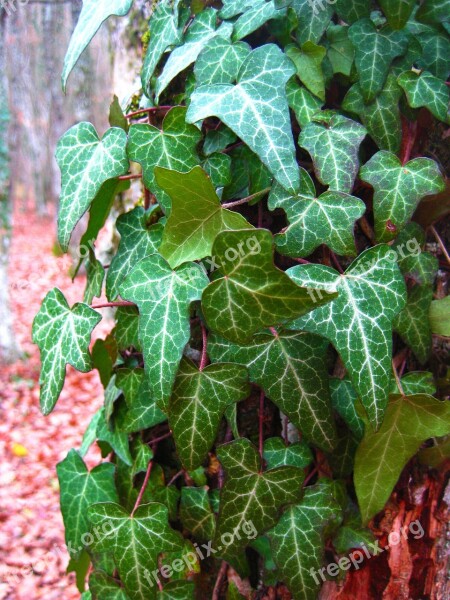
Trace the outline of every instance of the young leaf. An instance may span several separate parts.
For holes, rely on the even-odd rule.
[[[288,82],[286,88],[287,99],[290,107],[294,112],[297,120],[301,128],[305,127],[312,119],[315,113],[321,110],[323,103],[309,92],[306,88],[300,85],[296,80],[296,78],[291,78]]]
[[[79,18],[75,29],[70,40],[69,46],[64,61],[64,65],[62,75],[62,83],[63,91],[65,91],[68,77],[80,56],[105,20],[112,16],[125,16],[129,11],[134,0],[84,0]]]
[[[413,71],[409,71],[401,74],[398,78],[398,83],[402,87],[406,94],[409,105],[413,108],[418,108],[425,107],[438,119],[446,123],[450,122],[448,110],[450,94],[449,88],[443,81],[426,71],[419,74]]]
[[[229,40],[222,37],[215,37],[209,42],[201,52],[194,66],[194,72],[197,86],[215,84],[224,84],[233,83],[237,78],[241,66],[249,54],[251,50],[250,46],[244,42],[233,43]]]
[[[178,455],[184,467],[188,470],[194,470],[202,464],[206,457],[216,438],[220,422],[228,405],[235,403],[246,398],[250,391],[247,383],[248,375],[245,367],[232,364],[216,364],[207,366],[201,371],[189,360],[185,358],[181,361],[168,406],[169,424],[173,433]]]
[[[92,368],[92,363],[89,351],[89,345],[92,331],[102,318],[98,313],[85,304],[76,303],[71,309],[60,289],[54,288],[46,296],[33,322],[32,334],[34,343],[38,345],[41,353],[40,394],[40,402],[41,410],[45,416],[52,411],[57,401],[63,387],[66,373],[66,364],[69,364],[79,371],[88,373]]]
[[[292,282],[286,274],[275,267],[273,260],[273,241],[269,230],[257,230],[225,231],[218,235],[213,246],[212,256],[221,269],[222,277],[209,284],[202,295],[202,307],[208,326],[228,339],[237,343],[244,343],[250,339],[252,334],[266,326],[270,326],[310,311],[317,305],[312,298],[310,290],[303,289]],[[328,302],[332,296],[321,301]]]
[[[134,515],[130,515],[126,510],[117,504],[107,502],[91,506],[88,511],[89,518],[92,525],[101,529],[108,523],[108,533],[95,540],[93,546],[94,551],[103,552],[112,552],[120,577],[131,600],[146,600],[157,599],[157,585],[151,578],[152,572],[158,569],[158,557],[162,552],[175,551],[183,546],[183,539],[181,535],[169,527],[168,520],[168,512],[166,507],[157,503],[146,504],[138,507]]]
[[[106,282],[106,295],[109,300],[114,300],[117,296],[119,292],[119,285],[130,272],[136,263],[146,257],[155,253],[161,242],[163,229],[162,225],[158,223],[151,225],[147,225],[146,221],[149,216],[146,212],[143,207],[135,207],[135,208],[119,217],[116,222],[116,227],[121,237],[117,252],[112,261],[107,273]]]
[[[299,138],[299,145],[307,150],[313,159],[315,172],[319,180],[330,187],[330,191],[337,191],[347,193],[351,192],[359,167],[358,151],[360,145],[367,133],[362,125],[339,114],[328,111],[323,111],[314,116],[302,131]]]
[[[65,529],[65,538],[71,558],[77,559],[86,544],[85,537],[89,532],[89,524],[86,510],[93,504],[99,502],[117,502],[118,498],[114,483],[115,466],[110,463],[102,463],[89,471],[80,455],[72,449],[63,461],[59,462],[56,468],[60,487],[60,499]]]
[[[410,17],[416,3],[415,0],[380,0],[380,5],[387,18],[389,25],[394,29],[402,29],[406,24]]]
[[[217,12],[214,8],[208,8],[197,14],[193,22],[189,27],[186,34],[182,45],[172,51],[156,84],[155,93],[157,101],[160,95],[174,78],[196,60],[202,50],[210,40],[217,36],[229,39],[233,28],[231,23],[223,22],[220,26],[216,28]]]
[[[324,102],[325,100],[325,86],[324,75],[322,69],[322,63],[326,54],[326,50],[323,46],[319,46],[309,41],[300,48],[293,44],[287,46],[285,50],[286,55],[292,60],[296,67],[297,75],[301,82],[305,85],[307,89]]]
[[[388,74],[390,65],[395,58],[402,55],[406,52],[408,44],[408,37],[401,31],[392,31],[389,27],[378,31],[370,19],[364,18],[352,25],[349,30],[349,37],[355,49],[355,61],[360,80],[361,91],[365,102],[371,102],[382,90]]]
[[[304,476],[303,471],[293,467],[281,467],[264,472],[261,469],[261,460],[256,450],[249,440],[243,438],[221,446],[217,454],[226,472],[226,479],[220,495],[220,509],[214,545],[221,557],[226,560],[236,558],[236,554],[247,546],[252,538],[246,537],[246,530],[251,522],[255,537],[276,524],[281,508],[285,505],[298,501],[302,493],[301,486]]]
[[[313,461],[313,455],[308,445],[303,442],[291,444],[287,446],[280,437],[266,439],[264,443],[263,457],[267,464],[267,468],[271,469],[283,466],[289,466],[299,468],[304,468],[310,465]]]
[[[153,255],[139,262],[121,284],[119,292],[122,297],[136,303],[139,309],[139,336],[143,349],[146,374],[151,392],[151,396],[161,408],[165,407],[171,392],[178,365],[190,335],[189,310],[191,302],[199,300],[203,289],[208,284],[208,279],[199,266],[193,263],[187,263],[173,271],[160,255]]]
[[[416,158],[403,165],[397,156],[385,151],[381,151],[376,154],[361,168],[360,175],[362,180],[372,185],[375,191],[374,200],[375,233],[379,242],[387,242],[395,238],[412,216],[420,201],[423,197],[441,192],[445,189],[445,183],[436,162],[427,158]]]
[[[285,87],[288,80],[295,72],[294,66],[278,47],[271,43],[252,51],[245,60],[240,70],[237,85],[217,84],[201,86],[194,91],[187,114],[187,122],[194,123],[210,116],[216,116],[238,135],[260,158],[279,182],[287,189],[294,191],[298,188],[298,169],[295,159],[295,149],[291,130],[288,106],[286,98]]]
[[[378,432],[374,432],[367,428],[365,435],[356,453],[354,478],[356,491],[363,521],[365,523],[383,508],[391,493],[403,468],[411,457],[417,452],[423,442],[430,437],[447,435],[450,431],[450,405],[448,401],[440,401],[426,394],[405,395],[391,395],[384,421]]]
[[[235,362],[248,367],[250,381],[262,387],[265,393],[303,434],[306,438],[324,450],[331,450],[336,440],[336,435],[330,403],[325,356],[327,345],[320,337],[305,333],[287,331],[275,335],[264,333],[257,334],[244,346],[237,346],[215,336],[210,336],[208,347],[209,354],[212,360],[223,362]]]
[[[165,226],[161,245],[159,251],[172,268],[191,260],[198,260],[211,255],[213,243],[219,233],[227,230],[248,229],[252,227],[242,215],[222,208],[218,197],[210,179],[201,167],[194,167],[190,172],[185,174],[172,170],[155,167],[155,175],[158,186],[164,190],[171,198],[172,207],[170,215]]]
[[[288,270],[288,274],[300,285],[322,288],[326,292],[339,292],[339,297],[323,307],[318,308],[308,315],[290,324],[291,328],[306,330],[323,336],[331,341],[340,355],[350,375],[354,386],[364,406],[373,427],[378,428],[381,424],[387,402],[388,388],[391,370],[392,340],[392,321],[405,305],[405,284],[397,264],[391,259],[389,246],[379,245],[365,251],[354,261],[343,276],[327,266],[310,264],[297,266]]]
[[[285,191],[279,184],[275,184],[270,193],[268,203],[268,209],[283,208],[287,216],[289,225],[284,232],[276,235],[275,242],[278,251],[282,254],[293,257],[300,257],[309,256],[320,244],[327,244],[336,254],[355,256],[356,252],[353,231],[355,223],[365,212],[365,205],[360,199],[338,192],[326,192],[317,197],[314,183],[307,171],[300,169],[300,190],[296,195],[292,195]]]
[[[200,163],[196,151],[196,147],[201,138],[201,134],[197,127],[186,123],[186,107],[175,107],[168,112],[163,121],[161,129],[145,124],[131,125],[127,149],[130,160],[141,164],[143,172],[143,180],[145,187],[155,194],[165,213],[170,210],[170,199],[157,185],[154,173],[155,166],[173,169],[185,173]]]
[[[330,492],[330,486],[319,483],[314,486],[307,488],[301,502],[288,508],[283,514],[276,526],[268,534],[271,544],[274,559],[280,573],[280,577],[288,586],[294,600],[316,600],[321,582],[319,571],[324,562],[325,542],[325,532],[332,527],[338,526],[341,520],[341,507]]]
[[[348,27],[339,25],[330,24],[327,30],[326,34],[328,45],[327,57],[329,59],[334,73],[340,73],[347,77],[351,77],[354,60],[354,48],[348,36]]]
[[[443,336],[450,337],[450,296],[445,297],[445,298],[431,302],[429,317],[431,329],[433,333]]]
[[[433,297],[433,288],[427,285],[423,286],[415,285],[408,292],[408,297],[406,306],[397,316],[393,322],[394,330],[398,332],[406,344],[411,348],[421,364],[426,362],[430,354],[432,342],[430,321],[429,317],[430,307]]]
[[[58,216],[58,239],[63,251],[67,250],[72,232],[76,224],[87,210],[105,182],[109,180],[124,174],[128,171],[129,164],[126,154],[126,134],[122,128],[110,128],[100,140],[93,125],[84,121],[74,126],[65,133],[58,142],[56,153],[56,159],[61,172],[62,183]]]

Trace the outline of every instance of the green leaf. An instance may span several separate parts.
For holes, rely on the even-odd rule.
[[[143,180],[145,187],[155,194],[165,213],[170,210],[170,199],[157,184],[154,172],[156,166],[173,169],[182,172],[187,172],[197,165],[199,161],[196,151],[196,147],[201,138],[201,134],[197,127],[186,123],[186,107],[175,107],[168,112],[163,121],[161,130],[153,126],[145,124],[139,124],[131,126],[129,134],[128,147],[128,153],[130,160],[140,163],[143,171]]]
[[[91,559],[89,555],[85,549],[81,553],[79,558],[77,559],[71,557],[67,566],[66,573],[68,574],[72,572],[75,573],[75,579],[78,591],[82,594],[85,590],[86,578],[91,565]]]
[[[392,321],[405,305],[405,284],[397,264],[391,258],[389,246],[379,245],[365,251],[354,261],[343,275],[326,266],[313,264],[299,265],[288,270],[288,274],[300,285],[321,288],[325,293],[338,291],[339,297],[328,304],[317,309],[308,315],[290,324],[291,328],[306,330],[323,336],[331,341],[340,355],[350,375],[353,384],[365,408],[370,421],[375,429],[380,426],[386,406],[391,368],[392,344]]]
[[[105,573],[101,571],[93,571],[89,578],[89,588],[93,595],[93,600],[100,600],[104,598],[110,600],[129,600],[129,596],[125,592],[123,588],[119,586],[116,580]]]
[[[111,127],[115,127],[122,128],[127,134],[129,130],[129,123],[127,118],[126,118],[119,101],[117,95],[114,95],[111,103],[109,109],[108,121]]]
[[[336,9],[339,17],[347,23],[353,23],[358,20],[370,16],[371,9],[371,5],[365,0],[337,0],[336,5]]]
[[[383,508],[391,493],[403,468],[411,457],[415,454],[426,439],[435,436],[444,436],[450,432],[450,404],[446,401],[440,401],[426,394],[404,395],[391,395],[382,426],[376,433],[367,428],[365,435],[356,453],[354,480],[356,492],[364,524]]]
[[[87,278],[85,291],[83,297],[83,302],[90,305],[95,297],[99,298],[101,296],[104,277],[105,275],[105,271],[102,264],[95,258],[95,254],[91,249],[89,258],[86,264],[86,276]]]
[[[237,78],[241,66],[249,54],[251,50],[250,46],[244,42],[233,43],[229,40],[222,37],[216,37],[209,41],[209,42],[201,52],[194,66],[194,72],[197,86],[215,84],[224,84],[233,83]]]
[[[156,167],[155,172],[156,182],[171,198],[172,210],[165,226],[162,241],[159,252],[168,262],[170,266],[174,268],[185,262],[192,260],[198,260],[211,255],[213,243],[218,234],[223,231],[241,229],[248,229],[252,227],[243,216],[223,208],[212,184],[210,179],[201,167],[196,167],[186,174],[175,171]]]
[[[281,438],[277,437],[265,440],[264,445],[263,457],[267,464],[268,469],[271,469],[283,466],[289,466],[299,468],[304,468],[310,465],[313,461],[313,455],[308,445],[303,442],[290,444],[287,447]]]
[[[411,218],[421,199],[425,196],[439,193],[445,189],[445,183],[436,162],[427,158],[416,158],[403,165],[396,155],[385,151],[380,151],[371,158],[361,169],[360,178],[371,185],[375,189],[374,203],[375,233],[379,242],[387,242],[395,238]]]
[[[425,243],[425,235],[423,230],[416,222],[411,222],[403,229],[393,243],[392,248],[395,253],[397,262],[404,276],[413,279],[419,284],[433,286],[434,282],[439,266],[437,258],[426,252],[421,252],[421,248]]]
[[[133,460],[129,448],[129,444],[128,435],[119,429],[116,420],[121,421],[126,408],[124,404],[119,403],[118,419],[114,418],[111,422],[107,421],[106,416],[105,408],[101,409],[96,429],[95,436],[99,442],[106,442],[119,458],[128,466],[132,466]],[[110,452],[106,452],[104,455],[108,454]]]
[[[436,445],[424,449],[419,452],[419,459],[422,464],[428,465],[434,468],[439,468],[442,463],[450,458],[450,436],[446,436],[434,440]]]
[[[450,41],[447,36],[437,34],[437,32],[433,31],[419,35],[419,41],[422,47],[422,53],[418,62],[419,66],[427,70],[440,79],[445,80],[448,78],[450,69]]]
[[[191,302],[199,300],[203,289],[209,281],[199,266],[193,263],[187,263],[175,270],[171,269],[164,259],[158,255],[154,255],[139,262],[121,284],[119,292],[122,297],[136,303],[139,309],[139,336],[143,349],[145,368],[151,392],[150,397],[154,399],[161,408],[165,407],[170,396],[177,369],[190,334],[189,310]]]
[[[297,40],[300,46],[307,42],[311,42],[317,44],[320,40],[335,10],[332,2],[322,2],[315,0],[294,0],[292,4],[298,19],[298,27],[296,33]]]
[[[226,560],[236,558],[237,553],[245,548],[253,538],[275,525],[282,507],[299,500],[301,494],[301,486],[304,476],[303,471],[293,467],[281,467],[264,472],[261,471],[261,460],[254,446],[246,439],[242,438],[221,447],[217,453],[226,473],[226,479],[220,495],[220,509],[215,539],[213,546],[218,549],[218,554]],[[246,535],[248,524],[252,524],[253,537]]]
[[[188,581],[173,581],[165,585],[163,590],[158,592],[157,600],[195,600],[195,586],[194,582]]]
[[[153,8],[149,23],[150,40],[145,57],[141,74],[142,87],[146,95],[150,97],[151,87],[151,82],[155,69],[164,53],[169,47],[180,43],[182,38],[182,27],[179,23],[179,0],[160,0]]]
[[[203,152],[207,157],[214,153],[223,151],[227,146],[236,142],[236,135],[227,127],[222,124],[219,128],[208,131],[204,139],[203,148]]]
[[[202,295],[202,308],[208,326],[228,339],[237,343],[245,343],[255,333],[266,326],[271,326],[303,314],[313,309],[315,305],[309,290],[303,289],[293,283],[285,273],[276,268],[273,262],[273,245],[272,236],[268,230],[256,230],[226,231],[219,234],[214,242],[212,254],[220,269],[222,277],[209,284]],[[330,301],[331,297],[321,302]]]
[[[413,108],[418,108],[425,107],[438,119],[446,123],[450,122],[448,110],[450,94],[449,89],[445,83],[430,73],[426,71],[419,74],[413,71],[409,71],[402,74],[398,77],[398,83],[402,87],[406,94],[409,105]]]
[[[401,385],[406,395],[422,394],[435,395],[437,390],[432,373],[419,371],[417,372],[410,372],[401,378]],[[396,378],[392,375],[390,389],[390,394],[398,394],[398,386]]]
[[[80,56],[105,20],[112,16],[125,16],[129,11],[132,5],[133,0],[84,0],[81,12],[75,29],[72,35],[64,61],[64,65],[62,75],[62,87],[65,92],[68,77]]]
[[[263,164],[255,153],[250,150],[247,146],[241,145],[230,150],[229,155],[232,160],[231,170],[232,176],[232,183],[224,189],[222,195],[222,200],[241,198],[256,194],[270,187],[272,182],[272,178],[268,170]]]
[[[416,15],[416,19],[421,22],[439,25],[449,21],[449,5],[448,0],[426,0],[420,7]]]
[[[195,62],[200,53],[210,40],[217,36],[229,39],[233,28],[231,23],[223,22],[220,26],[216,28],[217,12],[214,8],[207,8],[195,16],[195,19],[189,27],[184,37],[183,44],[172,51],[156,84],[155,91],[156,99],[159,99],[160,94],[164,91],[171,81],[182,71]]]
[[[336,378],[330,378],[330,390],[333,409],[339,414],[355,437],[359,440],[363,437],[365,427],[364,422],[359,415],[356,407],[357,395],[350,381]]]
[[[389,74],[383,89],[371,103],[365,104],[359,83],[355,84],[348,92],[343,101],[342,106],[343,109],[358,116],[372,138],[380,149],[390,151],[396,154],[400,151],[402,135],[400,112],[398,105],[402,92],[394,75]]]
[[[114,333],[119,349],[122,350],[133,347],[138,351],[141,351],[141,346],[138,336],[139,312],[134,306],[119,306],[115,314],[116,324]]]
[[[448,297],[442,299],[433,301],[430,306],[429,317],[431,329],[433,333],[444,336],[450,337],[450,297]]]
[[[139,506],[134,515],[130,515],[126,510],[117,504],[107,502],[91,506],[88,513],[92,525],[101,528],[108,522],[109,533],[94,542],[93,549],[100,552],[112,552],[120,577],[131,600],[148,600],[157,598],[157,585],[151,578],[152,572],[158,569],[158,557],[162,552],[175,551],[183,545],[183,539],[181,535],[170,528],[168,524],[168,512],[166,507],[157,503],[153,503]]]
[[[326,50],[323,46],[319,46],[309,41],[304,43],[300,50],[295,44],[288,45],[285,50],[286,54],[294,63],[297,71],[297,75],[301,82],[305,85],[307,89],[324,102],[325,100],[325,86],[324,75],[322,69],[322,63],[326,54]]]
[[[114,483],[115,468],[113,464],[103,463],[89,471],[80,455],[74,450],[70,450],[65,459],[57,464],[56,468],[60,487],[60,499],[65,529],[65,538],[71,558],[77,559],[88,542],[89,523],[87,516],[87,509],[93,504],[99,502],[117,502],[117,494]]]
[[[38,345],[41,353],[40,392],[40,402],[41,410],[45,416],[52,411],[58,399],[64,384],[67,364],[84,373],[92,370],[92,363],[89,351],[89,345],[92,331],[102,318],[98,313],[85,304],[75,303],[71,309],[60,289],[55,288],[46,295],[33,322],[32,334],[34,343]]]
[[[389,25],[394,29],[401,29],[405,26],[409,19],[416,3],[415,0],[380,0],[379,4],[387,18]]]
[[[333,69],[333,73],[340,73],[347,77],[350,77],[352,73],[354,60],[354,49],[348,35],[348,27],[339,25],[330,24],[327,30],[327,40],[329,44],[327,54]]]
[[[274,559],[279,571],[281,580],[288,586],[294,600],[315,600],[318,596],[321,581],[319,571],[324,562],[326,532],[332,526],[338,525],[341,519],[341,510],[338,503],[330,492],[330,486],[319,483],[314,486],[306,488],[304,497],[300,503],[290,507],[285,511],[277,524],[268,534],[271,544]]]
[[[359,161],[358,154],[360,145],[366,135],[366,130],[362,125],[352,120],[330,111],[324,111],[315,115],[302,131],[299,138],[299,145],[307,150],[312,157],[316,175],[323,184],[329,186],[331,191],[350,193],[353,187],[354,181],[359,169]]]
[[[208,157],[203,163],[203,168],[210,178],[214,188],[222,188],[228,185],[232,182],[231,168],[232,160],[230,156],[224,153],[216,152]]]
[[[168,406],[169,424],[174,436],[178,456],[186,470],[194,470],[203,463],[216,438],[221,420],[228,405],[235,403],[246,398],[250,391],[247,381],[248,377],[246,368],[232,364],[216,364],[207,366],[201,371],[189,360],[184,358],[180,364]]]
[[[62,183],[58,216],[58,239],[63,251],[67,251],[68,246],[73,229],[79,220],[87,210],[105,182],[128,172],[129,163],[126,154],[126,133],[121,128],[111,128],[106,132],[101,140],[92,124],[83,122],[74,126],[65,133],[58,142],[56,153],[56,159],[61,172]]]
[[[129,407],[121,425],[121,429],[127,433],[132,433],[155,426],[167,420],[167,415],[159,409],[152,395],[153,388],[147,378],[143,377],[143,370],[137,369],[139,378],[141,382],[136,394],[129,403]]]
[[[430,354],[432,342],[430,321],[429,317],[430,307],[433,296],[433,290],[431,286],[426,286],[414,285],[408,292],[408,296],[407,303],[404,309],[398,314],[393,323],[395,331],[400,334],[405,343],[411,348],[421,364],[426,362]]]
[[[151,225],[149,215],[142,207],[135,207],[135,208],[119,217],[116,222],[116,227],[121,237],[117,252],[112,261],[107,273],[106,282],[106,295],[109,300],[114,300],[117,296],[119,292],[119,287],[121,283],[139,261],[155,253],[161,242],[163,230],[163,226],[158,223]]]
[[[291,332],[287,331],[276,335],[264,333],[256,334],[247,346],[237,346],[215,336],[210,336],[208,347],[209,354],[212,360],[223,362],[236,362],[247,367],[251,382],[261,386],[265,393],[303,434],[309,440],[322,449],[332,450],[336,437],[329,397],[328,380],[325,357],[327,344],[317,336],[301,332]]]
[[[272,19],[280,18],[280,16],[285,16],[286,12],[283,8],[277,9],[275,0],[254,0],[250,9],[245,11],[234,23],[232,38],[235,41],[242,39],[258,29],[268,21]]]
[[[407,51],[408,39],[404,33],[399,31],[392,31],[388,26],[378,32],[371,19],[365,18],[353,24],[349,30],[349,37],[355,49],[355,61],[360,80],[361,91],[365,102],[371,102],[380,93],[383,88],[392,62],[396,57],[401,56]]]
[[[295,159],[295,149],[291,130],[288,106],[285,91],[286,82],[296,72],[291,62],[274,44],[268,44],[252,51],[245,60],[240,70],[237,84],[216,84],[198,87],[193,93],[187,115],[187,122],[194,123],[210,116],[216,116],[238,135],[260,158],[274,176],[284,187],[295,191],[298,186],[298,170]]]
[[[188,530],[194,538],[200,541],[208,541],[213,538],[215,531],[215,517],[210,502],[207,488],[183,487],[181,491],[180,514],[180,518],[184,528]]]
[[[287,82],[286,91],[287,99],[290,107],[294,112],[297,120],[301,128],[305,127],[312,119],[313,115],[322,109],[323,104],[319,99],[314,96],[305,88],[297,83],[296,78],[292,78]]]
[[[300,192],[294,196],[285,191],[279,184],[275,184],[269,196],[268,206],[271,211],[281,207],[286,213],[289,225],[282,233],[276,235],[275,242],[277,249],[281,254],[293,257],[301,257],[308,256],[318,247],[322,244],[326,244],[335,252],[340,255],[356,255],[355,243],[353,233],[355,222],[365,213],[365,205],[360,199],[338,192],[326,192],[317,197],[314,183],[307,171],[300,169]]]

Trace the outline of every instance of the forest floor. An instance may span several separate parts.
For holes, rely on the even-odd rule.
[[[55,467],[66,455],[69,449],[80,447],[83,434],[92,416],[102,401],[102,388],[96,371],[82,375],[68,366],[65,386],[55,410],[46,418],[39,411],[39,350],[31,341],[32,321],[49,289],[59,286],[71,304],[82,299],[85,281],[83,277],[78,277],[73,284],[68,274],[71,260],[66,256],[57,258],[53,252],[55,241],[55,218],[36,217],[30,209],[15,210],[9,268],[10,293],[16,337],[21,349],[21,358],[14,364],[0,369],[0,600],[70,600],[81,597],[75,586],[73,574],[65,575],[68,559],[64,543],[64,530],[59,505],[59,490]],[[97,336],[105,330],[106,323],[98,328]]]

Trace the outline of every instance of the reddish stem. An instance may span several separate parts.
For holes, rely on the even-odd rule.
[[[295,260],[297,262],[301,264],[311,264],[310,261],[300,258],[293,258],[293,260]]]
[[[182,469],[173,476],[167,484],[166,488],[167,487],[168,487],[174,483],[182,474],[183,476],[184,470]]]
[[[207,331],[205,327],[202,322],[200,322],[202,334],[202,350],[199,368],[200,372],[204,369],[207,364],[208,359],[207,354]]]
[[[141,114],[158,112],[159,111],[167,111],[174,107],[175,106],[163,105],[162,106],[146,108],[147,109],[141,109],[137,111],[132,112],[125,115],[125,118],[129,119]]]
[[[264,433],[264,403],[265,395],[264,390],[261,389],[260,393],[259,408],[259,452],[262,460],[263,455]]]
[[[127,174],[129,175],[120,176],[119,175],[118,180],[131,180],[138,179],[142,178],[142,174]]]
[[[276,329],[274,327],[270,327],[269,329],[274,336],[274,337],[278,337],[278,333]]]
[[[95,309],[111,307],[137,306],[133,302],[123,301],[117,301],[113,302],[107,302],[95,305],[91,305],[91,308]]]
[[[222,561],[222,562],[217,578],[213,591],[211,598],[211,600],[218,600],[220,596],[220,591],[222,583],[222,581],[225,576],[227,571],[228,565],[225,561]]]
[[[150,191],[146,188],[144,190],[144,209],[147,211],[150,207],[150,199],[151,199],[150,195]]]
[[[244,204],[245,204],[254,199],[258,197],[262,197],[263,196],[269,192],[271,188],[264,188],[266,189],[262,190],[244,198],[234,201],[222,204],[222,208],[226,208],[227,209]]]
[[[170,431],[165,434],[151,440],[147,442],[148,444],[152,446],[155,444],[159,443],[159,442],[172,436],[172,432]]]
[[[401,161],[404,166],[410,159],[412,151],[416,140],[417,130],[417,122],[410,122],[403,118],[402,123],[403,131],[403,135],[401,153]]]
[[[331,259],[334,264],[340,273],[343,274],[344,272],[334,252],[330,251],[330,253]]]
[[[139,506],[146,489],[149,480],[153,465],[153,460],[150,460],[148,465],[143,484],[141,488],[135,504],[133,509],[131,513],[131,517],[133,517],[135,512]]]

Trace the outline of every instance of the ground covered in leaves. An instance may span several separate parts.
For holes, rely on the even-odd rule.
[[[66,455],[69,449],[80,445],[83,433],[91,417],[102,402],[102,388],[96,371],[84,375],[69,367],[65,386],[57,406],[52,414],[44,418],[39,410],[39,351],[31,342],[31,329],[32,321],[47,291],[56,286],[62,290],[71,304],[82,299],[85,280],[81,276],[72,284],[68,274],[70,259],[66,256],[57,258],[52,251],[55,241],[55,218],[33,216],[29,210],[21,209],[14,213],[14,228],[9,266],[12,305],[15,331],[21,352],[21,359],[11,366],[1,367],[0,374],[0,600],[33,600],[41,598],[48,600],[71,600],[79,597],[72,575],[65,575],[68,559],[64,544],[64,531],[59,506],[58,482],[55,467]],[[100,326],[95,334],[99,335],[104,327]]]

